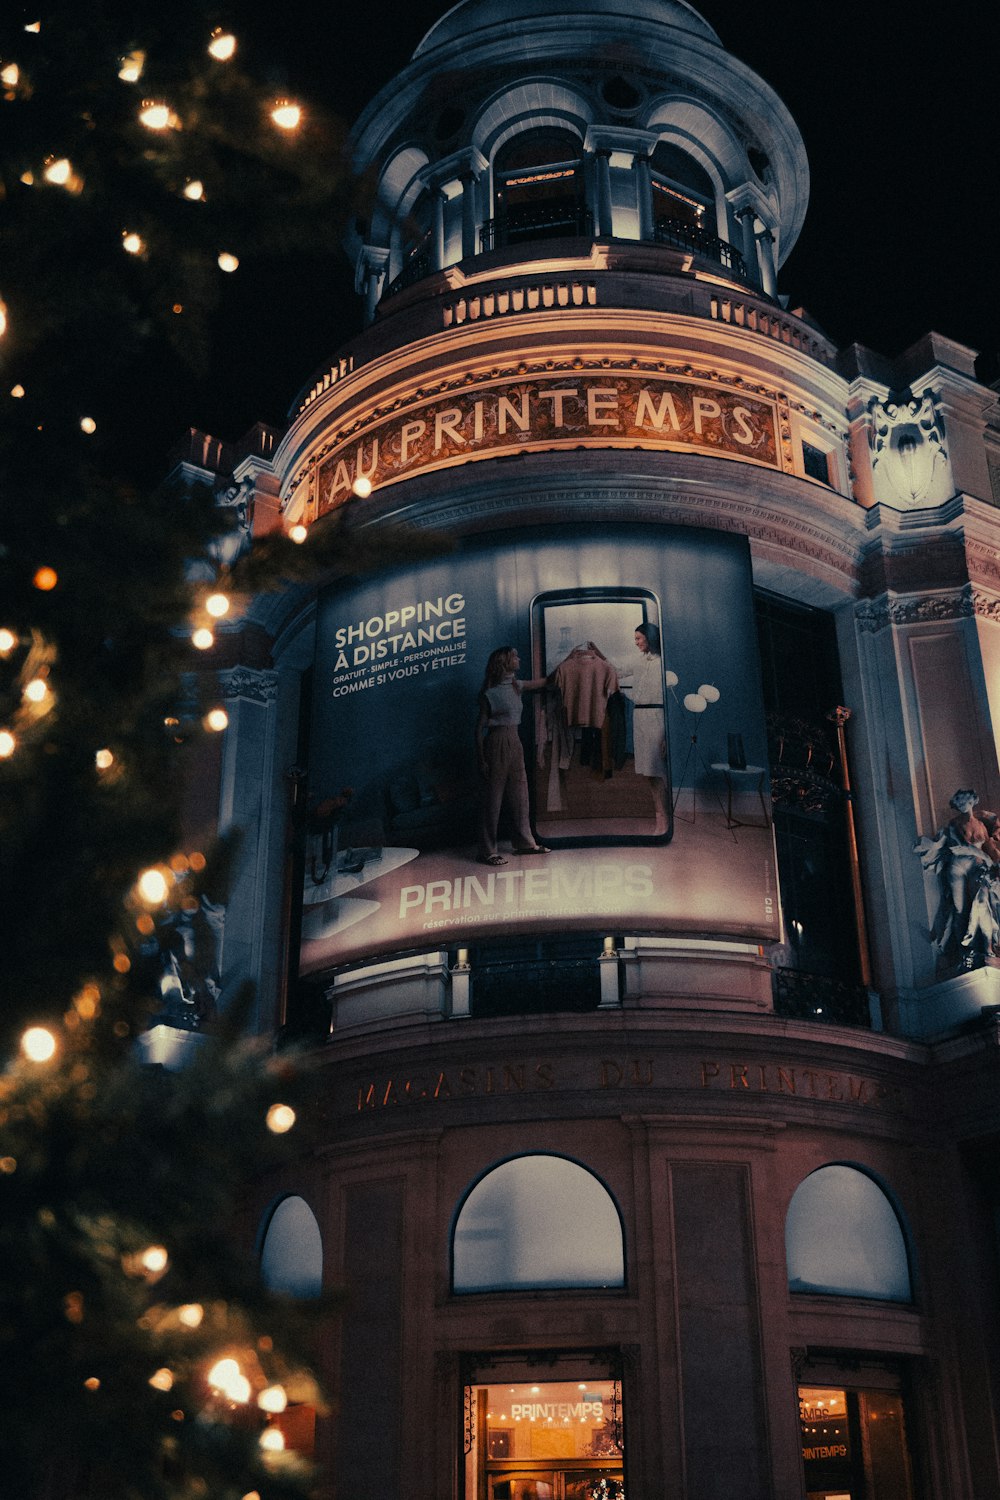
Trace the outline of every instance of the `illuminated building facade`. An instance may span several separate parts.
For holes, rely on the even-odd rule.
[[[983,1500],[1000,1496],[1000,1176],[1000,912],[991,808],[1000,806],[996,735],[1000,712],[1000,429],[995,392],[976,381],[973,352],[933,333],[892,362],[858,345],[841,351],[778,294],[778,273],[805,216],[808,174],[803,143],[783,104],[682,0],[465,0],[441,19],[355,127],[355,164],[371,198],[351,237],[366,326],[304,390],[282,435],[259,427],[240,451],[192,434],[183,471],[225,481],[246,533],[343,521],[362,540],[409,528],[410,542],[373,573],[255,601],[221,641],[230,728],[207,778],[222,826],[246,830],[222,945],[222,972],[257,982],[261,1027],[315,1042],[325,1102],[314,1151],[260,1193],[265,1274],[300,1291],[319,1276],[348,1295],[326,1345],[334,1412],[316,1426],[315,1449],[336,1500],[767,1500]],[[307,1442],[308,1412],[288,1416],[290,1441]]]

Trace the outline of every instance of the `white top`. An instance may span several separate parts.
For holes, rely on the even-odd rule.
[[[631,685],[622,684],[622,690],[635,706],[663,706],[663,677],[660,657],[650,652],[643,654],[631,673]]]
[[[508,674],[498,685],[485,689],[484,694],[491,712],[486,725],[490,728],[511,726],[516,727],[521,724],[523,701],[512,673]]]

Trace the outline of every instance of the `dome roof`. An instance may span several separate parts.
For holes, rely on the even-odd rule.
[[[621,22],[650,21],[692,34],[721,45],[719,36],[686,0],[630,0],[626,9],[620,0],[460,0],[426,34],[414,52],[414,58],[421,57],[441,46],[470,37],[473,33],[537,18],[603,17]]]

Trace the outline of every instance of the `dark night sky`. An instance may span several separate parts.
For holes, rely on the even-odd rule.
[[[988,0],[954,0],[932,30],[904,0],[848,0],[825,6],[810,0],[763,0],[756,5],[704,0],[699,8],[728,48],[775,87],[802,131],[811,168],[810,205],[802,234],[778,281],[793,307],[802,304],[839,345],[859,341],[886,354],[897,354],[931,328],[987,354],[1000,350],[1000,292],[996,247],[998,109],[992,57],[983,35]],[[279,425],[300,386],[360,325],[346,260],[337,245],[327,257],[300,265],[264,268],[231,290],[210,380],[175,391],[165,412],[176,432],[189,423],[233,439],[259,418]],[[413,0],[406,8],[384,0],[355,5],[307,0],[293,8],[237,0],[230,20],[255,71],[353,121],[369,98],[404,66],[422,35],[448,7],[437,0]]]

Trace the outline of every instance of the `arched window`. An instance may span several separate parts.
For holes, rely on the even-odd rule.
[[[282,1199],[273,1210],[267,1222],[261,1246],[261,1273],[263,1281],[272,1290],[296,1297],[308,1298],[319,1295],[322,1285],[323,1250],[320,1229],[314,1214],[306,1202],[300,1196],[289,1196]]]
[[[572,132],[555,127],[538,127],[515,136],[501,147],[494,160],[497,243],[510,243],[587,233],[581,142]]]
[[[902,1228],[894,1208],[880,1186],[865,1173],[848,1165],[832,1164],[814,1171],[798,1186],[788,1209],[785,1232],[788,1279],[790,1291],[873,1298],[895,1301],[912,1301],[912,1294],[908,1256]]]
[[[715,235],[714,195],[713,183],[707,172],[691,157],[679,147],[667,141],[660,141],[653,151],[650,162],[653,193],[653,216],[657,225],[670,223],[686,225]]]
[[[534,1288],[538,1289],[620,1287],[625,1284],[622,1228],[616,1205],[605,1187],[588,1170],[565,1158],[546,1155],[528,1155],[509,1160],[492,1169],[470,1190],[458,1214],[453,1231],[453,1288],[458,1293]]]

